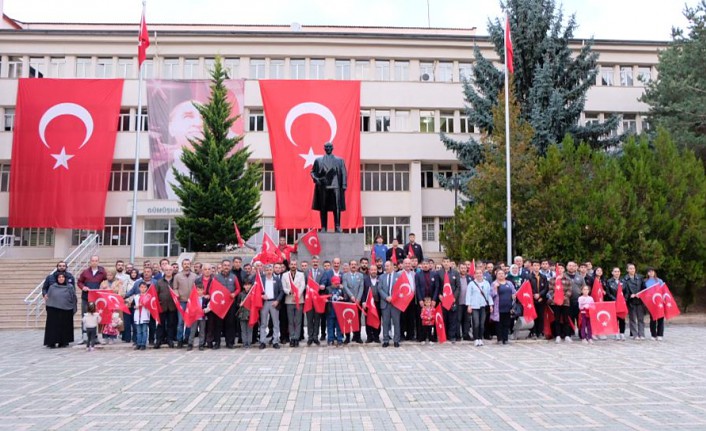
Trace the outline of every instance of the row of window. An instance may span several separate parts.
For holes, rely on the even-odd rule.
[[[625,87],[640,86],[645,86],[648,82],[652,80],[653,71],[651,66],[617,65],[601,65],[599,74],[597,84],[601,86],[621,86]]]
[[[115,192],[125,192],[134,190],[134,163],[112,163],[109,180],[108,191]],[[147,191],[149,184],[149,168],[148,163],[140,163],[138,173],[138,191]],[[10,173],[11,167],[9,163],[0,163],[0,192],[9,192],[9,187]]]

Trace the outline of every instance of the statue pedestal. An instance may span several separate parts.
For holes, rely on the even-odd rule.
[[[365,241],[364,240],[364,234],[325,232],[319,232],[318,235],[322,250],[319,256],[320,262],[320,267],[323,267],[323,261],[327,260],[331,260],[336,257],[341,258],[341,262],[348,262],[351,260],[358,260],[368,254],[364,250]],[[299,261],[311,261],[311,254],[303,244],[299,241],[297,257]]]

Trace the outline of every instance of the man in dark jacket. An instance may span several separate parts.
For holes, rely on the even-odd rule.
[[[159,349],[162,343],[166,342],[169,347],[173,349],[176,338],[177,314],[177,309],[171,294],[174,279],[171,265],[164,267],[162,277],[156,283],[156,289],[161,309],[160,318],[160,322],[157,328],[154,348]]]
[[[645,307],[641,299],[636,295],[645,288],[644,280],[642,276],[636,273],[636,266],[631,263],[627,265],[627,273],[622,280],[623,287],[628,307],[630,334],[637,340],[645,340],[644,325],[644,320],[646,312]]]
[[[90,257],[89,267],[82,271],[78,280],[78,287],[82,292],[81,296],[82,302],[82,316],[86,314],[88,303],[88,291],[99,289],[102,282],[107,278],[107,274],[105,270],[102,266],[99,266],[99,256],[95,255]],[[78,344],[86,344],[87,339],[84,325],[82,323],[82,341]]]
[[[442,269],[438,273],[439,286],[438,293],[438,299],[441,303],[443,296],[443,288],[447,274],[455,301],[450,310],[442,307],[443,313],[444,324],[447,331],[449,341],[453,343],[459,340],[458,316],[459,308],[458,306],[461,292],[460,279],[460,274],[456,270],[451,268],[451,263],[448,257],[444,257],[442,261]]]
[[[530,337],[542,339],[544,325],[543,320],[547,293],[549,289],[549,284],[547,279],[544,275],[540,273],[541,266],[539,261],[534,261],[531,267],[532,269],[529,275],[528,280],[530,284],[533,296],[534,304],[537,315],[537,317],[534,322],[534,326],[530,332]]]
[[[216,280],[227,289],[234,300],[224,318],[222,322],[222,328],[225,338],[226,347],[230,349],[235,348],[236,326],[239,326],[236,316],[237,310],[237,306],[235,302],[236,296],[235,292],[236,288],[236,275],[232,272],[231,261],[228,259],[223,259],[221,263],[221,272],[215,275]],[[220,333],[213,334],[216,345],[220,345]],[[242,284],[238,284],[240,285],[242,289]]]
[[[67,269],[67,265],[65,261],[60,261],[57,265],[55,271],[50,274],[46,277],[42,288],[43,296],[46,296],[47,292],[49,288],[52,284],[56,283],[56,277],[60,274],[64,274],[66,279],[66,283],[76,287],[76,281],[74,277]]]

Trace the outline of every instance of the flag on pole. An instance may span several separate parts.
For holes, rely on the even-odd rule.
[[[245,244],[242,238],[237,225],[235,221],[233,222],[235,233],[236,235],[238,248],[242,248],[246,245]]]
[[[139,35],[138,36],[138,69],[146,59],[146,51],[150,44],[147,26],[146,26],[144,7],[141,19]]]
[[[506,15],[505,39],[505,43],[506,65],[507,69],[511,74],[514,73],[513,56],[514,56],[512,43],[510,26],[509,15]]]

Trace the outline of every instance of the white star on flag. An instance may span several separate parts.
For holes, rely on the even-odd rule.
[[[56,169],[61,166],[68,170],[69,169],[68,164],[68,160],[69,160],[75,156],[73,155],[67,155],[66,152],[65,147],[62,147],[61,153],[57,154],[51,154],[52,157],[56,159],[56,162],[53,168],[54,169]]]
[[[311,147],[310,146],[309,152],[305,154],[299,154],[299,157],[303,158],[305,161],[304,167],[303,168],[305,169],[310,166],[313,166],[314,162],[317,158],[321,156],[321,155],[314,154],[313,148]]]

